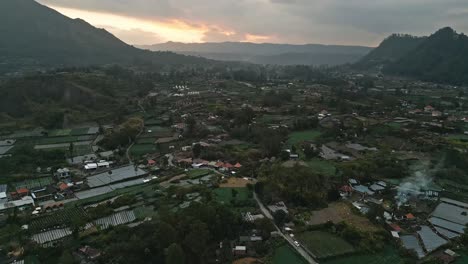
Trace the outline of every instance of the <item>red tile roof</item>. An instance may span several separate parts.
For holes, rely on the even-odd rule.
[[[18,188],[16,192],[19,194],[25,194],[29,193],[29,190],[26,188],[20,188],[19,190]]]

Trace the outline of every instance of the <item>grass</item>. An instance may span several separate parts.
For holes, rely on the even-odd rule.
[[[308,263],[289,246],[285,245],[276,249],[274,254],[272,263],[275,264],[304,264]]]
[[[202,177],[207,175],[211,173],[211,170],[205,169],[192,169],[194,170],[189,170],[186,174],[192,179],[194,179]]]
[[[134,144],[130,150],[130,154],[133,156],[142,156],[146,154],[157,152],[157,150],[156,145],[150,144]]]
[[[69,134],[74,135],[86,135],[88,132],[90,128],[88,127],[84,128],[78,128],[72,129],[71,133]]]
[[[72,130],[70,129],[56,129],[58,130],[53,130],[49,132],[49,136],[69,136],[71,134]]]
[[[230,203],[230,201],[234,199],[240,201],[245,201],[249,199],[249,192],[248,188],[244,187],[239,187],[241,188],[218,188],[212,191],[216,194],[216,199],[222,203]],[[231,190],[236,190],[237,194],[235,198],[233,196],[233,191]]]
[[[325,258],[343,255],[351,253],[355,251],[354,247],[346,241],[339,237],[329,233],[321,231],[312,231],[303,233],[297,235],[297,237],[302,244],[316,256],[319,258]]]
[[[314,171],[321,174],[328,176],[335,176],[336,174],[336,168],[333,164],[332,162],[327,161],[319,159],[312,159],[306,162],[309,167]]]
[[[322,262],[322,264],[380,264],[403,264],[404,262],[402,258],[398,254],[397,250],[391,247],[387,247],[384,251],[379,253],[365,254],[356,255],[338,258]]]
[[[316,130],[308,130],[304,131],[294,132],[290,134],[288,139],[288,143],[290,146],[295,145],[304,141],[312,141],[318,138],[321,134],[321,132]]]

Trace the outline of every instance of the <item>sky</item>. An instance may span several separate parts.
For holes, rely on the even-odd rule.
[[[386,37],[393,33],[407,33],[415,35],[428,35],[440,28],[450,26],[459,32],[468,33],[468,0],[463,0],[36,0],[71,18],[80,18],[99,28],[104,28],[127,43],[137,45],[155,44],[169,41],[182,42],[212,42],[237,41],[263,43],[279,43],[302,44],[307,43],[376,46]]]

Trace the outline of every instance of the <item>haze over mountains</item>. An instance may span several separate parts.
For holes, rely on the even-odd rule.
[[[415,37],[407,35],[393,35],[382,42],[380,46],[374,50],[361,60],[356,66],[363,68],[380,67],[384,73],[407,76],[429,81],[457,84],[468,84],[468,37],[462,33],[458,33],[451,28],[447,27],[437,31],[429,37]]]
[[[125,43],[103,29],[97,29],[81,19],[71,19],[55,11],[32,0],[1,0],[0,5],[0,56],[2,64],[0,64],[0,72],[14,69],[47,67],[48,66],[75,66],[95,64],[120,63],[133,63],[137,61],[145,61],[158,64],[191,63],[198,63],[207,61],[202,59],[169,53],[158,53],[140,50]]]
[[[199,56],[215,60],[230,61],[242,61],[259,64],[296,65],[336,65],[356,62],[372,50],[371,47],[310,44],[300,45],[262,43],[262,44],[243,42],[202,43],[190,43],[168,42],[164,43],[144,46],[138,46],[141,48],[156,51],[169,51],[176,52],[181,54]]]

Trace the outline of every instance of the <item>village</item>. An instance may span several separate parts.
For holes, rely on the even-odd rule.
[[[132,100],[119,122],[95,122],[58,129],[32,128],[14,131],[0,131],[0,157],[2,182],[0,191],[0,263],[29,263],[39,255],[37,248],[49,249],[65,246],[74,263],[105,263],[109,258],[104,236],[115,233],[121,225],[136,230],[173,214],[185,214],[212,202],[230,209],[233,215],[223,226],[233,229],[230,239],[218,240],[213,236],[207,242],[206,263],[357,263],[374,258],[380,263],[449,263],[467,263],[466,226],[468,222],[468,178],[467,169],[468,119],[467,98],[464,88],[350,73],[331,76],[339,81],[339,85],[284,79],[254,84],[216,78],[205,79],[195,78],[182,82],[157,83],[147,94]]]

